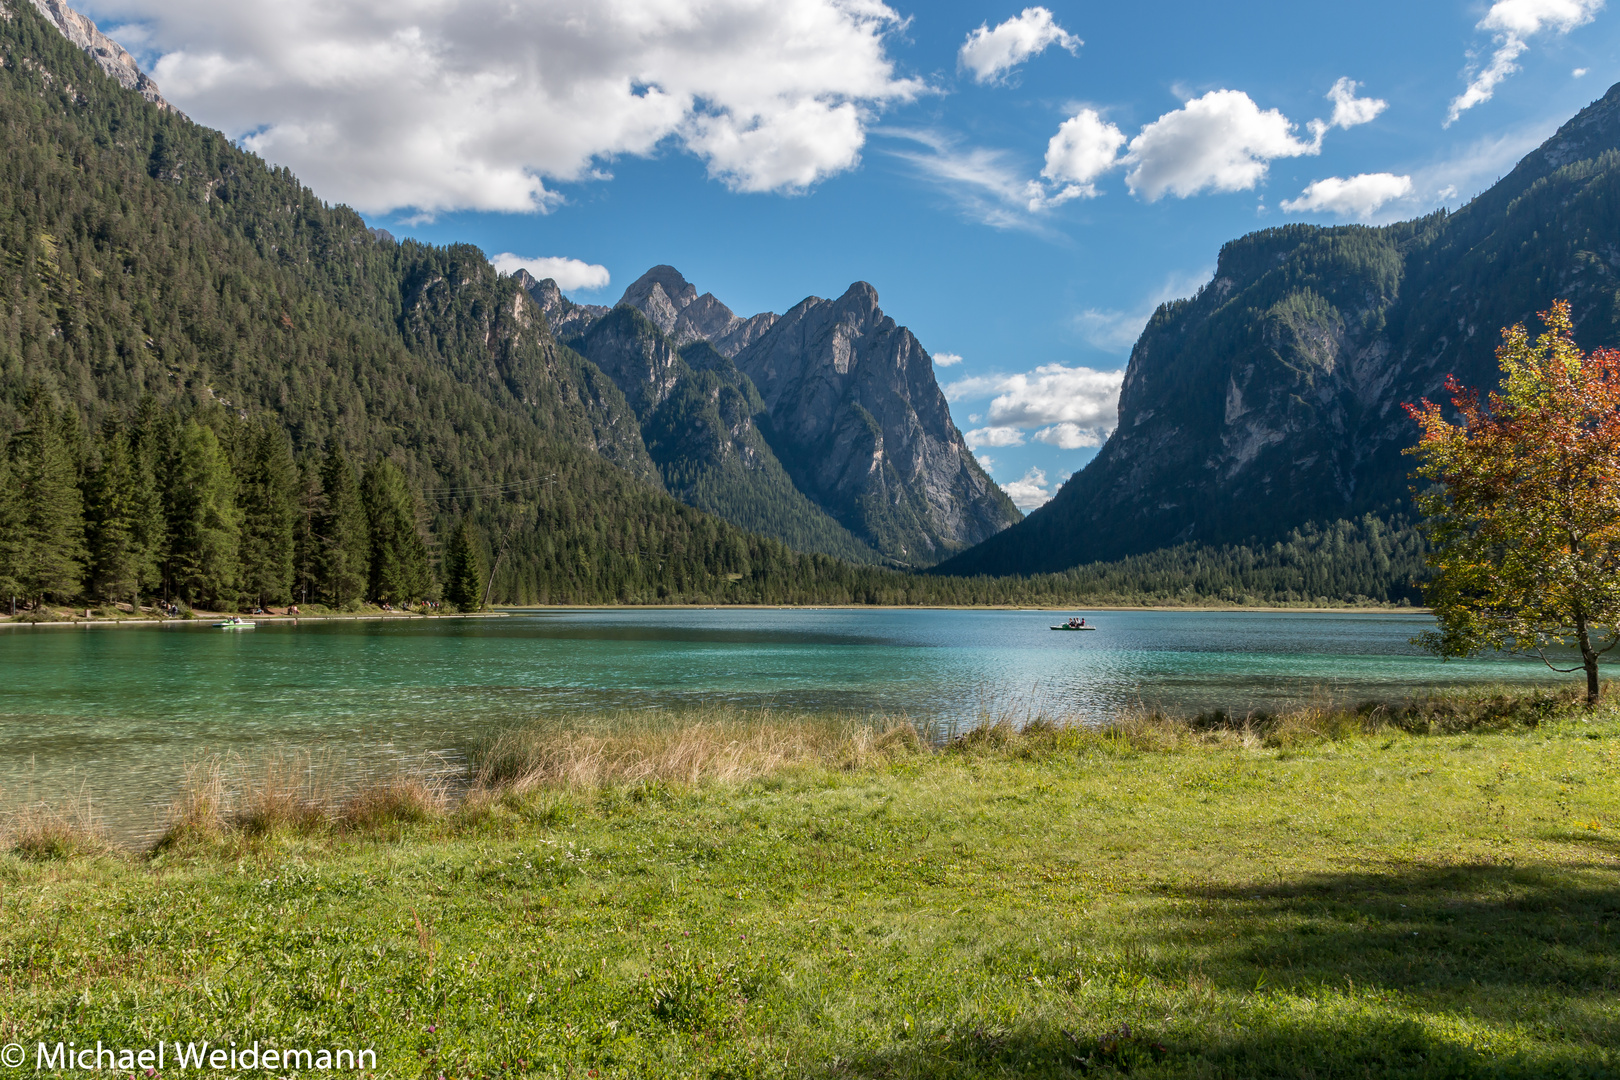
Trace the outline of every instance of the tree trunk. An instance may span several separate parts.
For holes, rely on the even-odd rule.
[[[1598,655],[1592,647],[1585,612],[1577,608],[1575,615],[1575,627],[1581,655],[1587,678],[1587,696],[1586,703],[1589,710],[1595,708],[1600,699],[1600,688],[1598,672]]]

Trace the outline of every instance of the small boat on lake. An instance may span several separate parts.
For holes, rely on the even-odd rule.
[[[245,630],[256,628],[256,623],[252,621],[242,619],[239,617],[234,617],[223,621],[214,623],[212,627],[227,630]]]
[[[1049,629],[1056,631],[1095,631],[1097,627],[1070,622],[1065,624],[1053,625]]]

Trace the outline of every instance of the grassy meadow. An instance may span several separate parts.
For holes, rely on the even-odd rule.
[[[13,817],[0,866],[0,1043],[22,1044],[32,1073],[39,1041],[141,1048],[160,1042],[374,1049],[378,1075],[406,1077],[1588,1077],[1620,1075],[1620,713],[1585,714],[1572,696],[1478,692],[1361,709],[1311,709],[1276,717],[1130,718],[1101,733],[1039,722],[1020,733],[1004,723],[936,748],[898,721],[731,713],[559,733],[513,732],[478,751],[465,777],[402,776],[320,799],[294,769],[228,774],[203,764],[176,802],[166,834],[149,852],[113,851],[83,821],[40,807]]]

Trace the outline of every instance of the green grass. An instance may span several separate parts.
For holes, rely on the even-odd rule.
[[[37,1042],[133,1046],[190,1040],[286,1047],[371,1047],[387,1076],[755,1077],[1582,1077],[1620,1074],[1620,728],[1613,712],[1588,717],[1549,697],[1479,694],[1408,707],[1179,724],[1145,717],[1111,733],[999,729],[934,752],[905,740],[828,741],[827,764],[783,763],[675,783],[657,769],[547,773],[552,779],[476,796],[452,811],[384,815],[385,825],[199,831],[149,855],[0,860],[0,1042]]]

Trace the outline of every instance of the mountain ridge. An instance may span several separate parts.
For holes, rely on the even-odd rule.
[[[874,288],[857,281],[837,300],[808,297],[782,316],[767,312],[743,320],[710,293],[701,293],[673,267],[658,264],[630,284],[614,309],[574,304],[548,279],[538,282],[521,270],[519,281],[545,312],[557,334],[611,376],[645,425],[692,371],[680,363],[684,350],[702,342],[732,368],[724,380],[740,395],[728,408],[752,397],[760,401],[758,422],[727,421],[740,461],[758,457],[763,471],[754,477],[733,472],[726,486],[735,499],[709,499],[704,509],[744,503],[756,509],[728,520],[798,544],[759,516],[762,492],[748,490],[761,483],[787,502],[773,518],[793,522],[815,521],[816,549],[863,561],[874,553],[899,565],[927,566],[1017,521],[1021,515],[973,458],[950,414],[927,354],[913,335],[880,310]],[[706,450],[703,464],[665,459],[659,463],[667,484],[676,472],[686,478],[674,487],[687,498],[710,481],[693,479],[724,462]],[[775,477],[780,466],[794,493],[787,497]],[[706,414],[693,422],[720,424],[719,416]]]
[[[1030,573],[1125,557],[1173,544],[1262,542],[1304,524],[1373,514],[1390,520],[1409,514],[1406,448],[1417,434],[1399,405],[1425,397],[1441,401],[1448,373],[1478,388],[1496,386],[1498,327],[1533,320],[1557,298],[1571,299],[1583,347],[1620,345],[1620,87],[1619,83],[1527,155],[1508,175],[1459,209],[1382,227],[1289,225],[1249,234],[1222,246],[1214,278],[1194,297],[1165,304],[1155,312],[1133,349],[1122,385],[1118,425],[1098,455],[1022,523],[936,568],[941,573]]]

